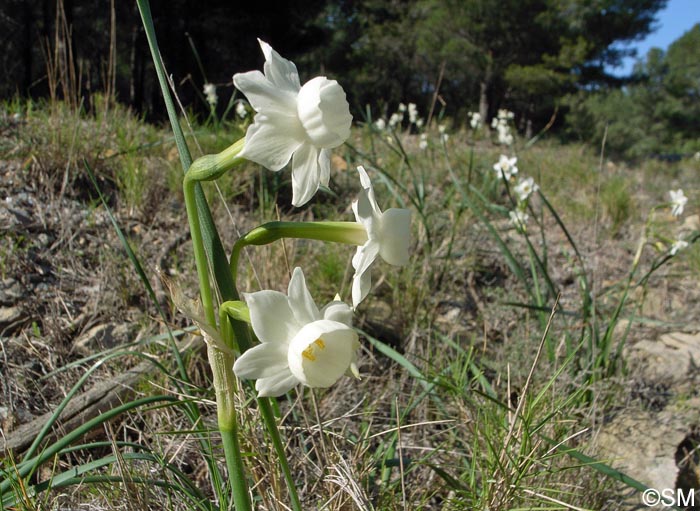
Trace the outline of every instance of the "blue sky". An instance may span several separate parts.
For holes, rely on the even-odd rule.
[[[666,50],[668,46],[696,24],[700,22],[700,0],[669,0],[665,9],[657,13],[657,29],[643,40],[634,43],[630,46],[637,49],[637,58],[644,58],[648,50],[654,46]],[[612,70],[614,74],[622,76],[630,73],[635,62],[635,58],[625,59],[623,66]]]

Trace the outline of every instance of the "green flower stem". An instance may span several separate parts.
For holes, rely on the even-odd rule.
[[[247,481],[245,476],[238,438],[238,428],[233,398],[236,382],[232,369],[234,361],[232,355],[219,350],[212,344],[208,348],[209,361],[212,368],[217,404],[217,417],[229,473],[232,483],[233,498],[236,510],[245,511],[251,509]],[[244,140],[240,140],[217,155],[207,155],[198,159],[192,164],[185,177],[183,186],[200,285],[200,290],[206,321],[212,325],[216,325],[206,257],[202,242],[201,228],[194,198],[195,185],[201,181],[212,180],[218,178],[243,160],[237,156],[243,148]],[[242,302],[230,301],[220,305],[220,327],[223,340],[228,347],[244,353],[249,347],[248,333],[245,326],[247,311]],[[269,398],[258,398],[258,406],[278,457],[290,496],[292,507],[295,511],[303,511],[300,502]]]
[[[203,245],[200,221],[196,206],[195,187],[198,182],[188,179],[189,174],[186,174],[183,184],[183,189],[186,208],[190,229],[194,252],[195,261],[199,282],[201,299],[206,321],[211,326],[216,327],[216,318],[214,312],[212,294],[209,279],[208,267],[205,250]]]
[[[355,222],[286,222],[274,221],[262,225],[250,231],[235,242],[230,259],[230,266],[235,282],[241,250],[246,246],[254,245],[256,246],[268,244],[283,238],[291,238],[310,239],[356,245],[360,246],[367,242],[368,238],[366,230],[362,224]]]
[[[303,511],[300,500],[297,493],[295,483],[286,455],[284,445],[281,438],[272,405],[273,401],[271,398],[257,398],[258,407],[271,439],[281,467],[290,496],[293,511]]]
[[[302,511],[301,504],[296,489],[294,480],[286,455],[285,450],[277,424],[275,414],[273,409],[274,401],[269,398],[259,397],[257,399],[258,407],[278,458],[289,493],[293,511]],[[250,315],[249,310],[245,302],[239,301],[228,301],[221,304],[219,311],[221,325],[239,324],[244,323],[250,324]],[[233,361],[228,367],[232,367]],[[227,321],[229,318],[231,322]]]
[[[252,509],[238,437],[238,426],[234,398],[236,387],[236,381],[233,371],[233,355],[217,348],[213,342],[208,344],[208,357],[212,372],[217,405],[217,421],[223,444],[228,471],[231,482],[234,505],[237,511],[248,511]],[[208,155],[198,159],[191,165],[183,181],[184,196],[192,240],[203,308],[207,324],[215,328],[217,324],[209,276],[207,259],[203,241],[200,219],[198,214],[195,191],[199,181],[214,180],[243,160],[237,157],[243,146],[242,139],[217,155]],[[221,325],[222,334],[229,345],[234,344],[232,326],[227,322]]]
[[[247,481],[242,459],[238,435],[238,428],[234,397],[236,386],[236,379],[232,369],[234,361],[232,354],[223,352],[215,347],[213,343],[209,343],[207,351],[213,374],[213,379],[217,405],[217,416],[219,430],[223,441],[224,451],[231,483],[235,509],[242,511],[252,510]]]

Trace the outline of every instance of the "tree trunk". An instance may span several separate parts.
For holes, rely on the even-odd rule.
[[[481,122],[485,125],[487,125],[490,104],[489,103],[489,96],[493,74],[491,55],[489,53],[486,69],[485,69],[483,78],[480,83],[479,111],[481,118]]]

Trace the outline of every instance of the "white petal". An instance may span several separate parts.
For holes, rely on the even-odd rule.
[[[288,374],[288,345],[275,343],[263,343],[247,350],[244,354],[235,361],[233,369],[237,377],[244,379],[258,379],[271,377],[283,372]]]
[[[358,166],[357,168],[358,174],[359,172],[361,185],[364,189],[370,188],[372,187],[370,178],[369,177],[366,171],[363,166]]]
[[[345,324],[352,327],[353,309],[345,303],[339,300],[334,300],[323,307],[321,311],[323,319],[330,320]]]
[[[363,273],[373,263],[379,253],[380,247],[379,243],[374,240],[369,240],[368,242],[358,248],[352,260],[352,264],[357,273]]]
[[[320,182],[320,170],[318,165],[319,151],[310,144],[306,143],[300,146],[293,155],[292,166],[292,181],[293,195],[292,204],[298,207],[303,205],[311,199],[318,189]]]
[[[366,190],[362,190],[355,201],[352,202],[352,209],[357,222],[361,224],[366,230],[368,238],[372,239],[376,237],[379,224],[378,220],[380,215],[376,214]]]
[[[309,292],[305,282],[305,278],[301,268],[296,267],[293,272],[288,288],[289,305],[298,324],[303,325],[313,322],[321,318],[319,310]]]
[[[353,278],[352,287],[352,292],[353,308],[356,308],[369,293],[371,289],[371,271],[367,268],[363,273],[356,272]]]
[[[320,184],[327,187],[329,185],[330,175],[330,159],[332,151],[331,149],[322,149],[319,154],[318,158],[318,162],[320,171],[319,174],[319,178]]]
[[[289,371],[266,378],[257,379],[255,386],[259,397],[278,397],[288,392],[301,382]]]
[[[249,308],[253,331],[260,341],[264,343],[271,343],[286,344],[297,333],[301,326],[296,321],[291,310],[287,296],[280,292],[269,290],[265,290],[243,295]]]
[[[237,73],[233,78],[235,86],[244,93],[249,102],[256,112],[271,114],[285,115],[291,117],[297,117],[296,102],[296,93],[286,90],[281,89],[265,77],[261,72],[256,70],[244,73]]]
[[[379,254],[388,263],[393,265],[402,266],[408,263],[409,258],[410,230],[411,212],[406,209],[391,208],[383,213],[381,219],[381,236],[379,240],[380,246]]]
[[[294,138],[294,129],[285,129],[284,123],[279,122],[282,118],[274,118],[274,122],[262,114],[258,114],[253,125],[249,126],[246,136],[245,144],[240,156],[257,163],[273,171],[278,171],[287,165],[293,154],[302,144],[300,138]],[[293,127],[293,121],[287,123]]]
[[[357,221],[363,224],[366,229],[370,239],[375,236],[375,223],[381,214],[381,211],[376,201],[372,185],[368,175],[363,167],[359,166],[357,169],[360,175],[360,179],[363,189],[360,193],[357,200],[352,202],[352,208]]]
[[[369,268],[376,258],[380,248],[377,242],[370,240],[364,245],[358,248],[353,258],[352,263],[356,271],[353,278],[352,290],[353,308],[356,308],[359,304],[368,294],[371,288],[371,275]]]
[[[276,87],[293,92],[298,92],[301,87],[298,72],[294,63],[282,57],[267,43],[259,39],[258,40],[266,60],[264,67],[265,75]]]

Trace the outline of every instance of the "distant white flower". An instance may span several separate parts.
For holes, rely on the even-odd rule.
[[[519,210],[509,211],[510,223],[513,225],[520,231],[523,232],[526,230],[526,225],[529,218],[529,215],[523,211]]]
[[[694,158],[696,161],[700,161],[700,151],[699,151],[694,154]],[[18,114],[16,114],[14,115],[18,116]]]
[[[393,129],[403,121],[403,114],[399,113],[394,113],[390,116],[389,122],[389,126]]]
[[[503,145],[510,146],[514,142],[513,136],[510,132],[508,126],[503,126],[499,125],[498,130],[498,142]]]
[[[676,217],[680,216],[683,212],[685,206],[688,200],[684,194],[682,188],[677,190],[671,190],[669,193],[671,202],[672,210],[672,215]]]
[[[375,121],[374,125],[377,130],[382,131],[386,128],[386,122],[383,118],[380,118],[376,121]]]
[[[444,124],[440,124],[438,127],[438,130],[440,134],[444,134],[446,130],[446,126]]]
[[[216,91],[216,86],[211,83],[205,83],[203,89],[203,90],[207,103],[212,107],[216,106],[218,98]]]
[[[247,110],[244,103],[242,101],[238,101],[236,105],[235,111],[238,116],[243,119],[247,116]]]
[[[420,135],[419,149],[424,150],[428,147],[428,134],[424,133]]]
[[[405,104],[403,103],[399,103],[398,110],[400,112],[405,112],[407,108]]]
[[[293,272],[286,295],[277,291],[265,290],[243,295],[249,308],[252,329],[262,343],[246,351],[233,365],[234,373],[241,379],[256,379],[256,388],[259,396],[279,396],[287,392],[300,383],[310,387],[326,388],[332,385],[344,374],[349,372],[357,376],[356,355],[359,347],[358,336],[351,327],[352,308],[337,299],[319,310],[306,287],[303,271],[297,267]]]
[[[674,256],[675,255],[681,250],[682,250],[688,247],[688,242],[684,240],[680,239],[677,239],[673,244],[670,249],[670,255]]]
[[[505,155],[501,154],[498,162],[493,165],[494,172],[497,172],[498,176],[509,180],[518,173],[518,169],[516,165],[517,161],[517,157],[509,158]]]
[[[393,265],[402,266],[408,263],[409,257],[410,231],[410,211],[405,209],[391,208],[383,213],[377,204],[370,178],[361,165],[358,170],[362,187],[363,188],[357,200],[352,203],[352,208],[357,222],[361,223],[367,231],[368,241],[358,249],[351,262],[355,270],[352,288],[353,309],[367,296],[371,288],[371,278],[370,267],[378,255],[388,263]]]
[[[518,197],[519,201],[523,202],[528,199],[530,195],[539,189],[539,187],[534,181],[533,177],[529,177],[520,180],[518,184],[515,186],[514,190]]]
[[[476,130],[481,127],[481,117],[480,113],[476,112],[471,112],[469,113],[470,121],[470,125],[473,130]]]
[[[498,112],[497,117],[500,119],[507,120],[511,120],[515,117],[513,112],[506,109],[499,109]]]
[[[423,127],[424,123],[424,119],[422,118],[418,118],[415,123],[416,127],[419,128],[419,129]]]
[[[409,122],[412,124],[416,124],[416,122],[418,118],[418,114],[417,107],[415,103],[409,103],[408,106]]]
[[[327,185],[329,181],[331,149],[340,145],[349,137],[352,118],[343,88],[334,80],[330,80],[325,77],[316,77],[301,86],[296,66],[291,62],[283,58],[265,42],[259,40],[265,59],[264,74],[258,71],[236,74],[233,79],[235,86],[244,93],[256,113],[253,124],[247,130],[244,147],[240,156],[260,164],[274,171],[280,170],[292,161],[293,206],[302,206],[316,193],[320,184]]]

